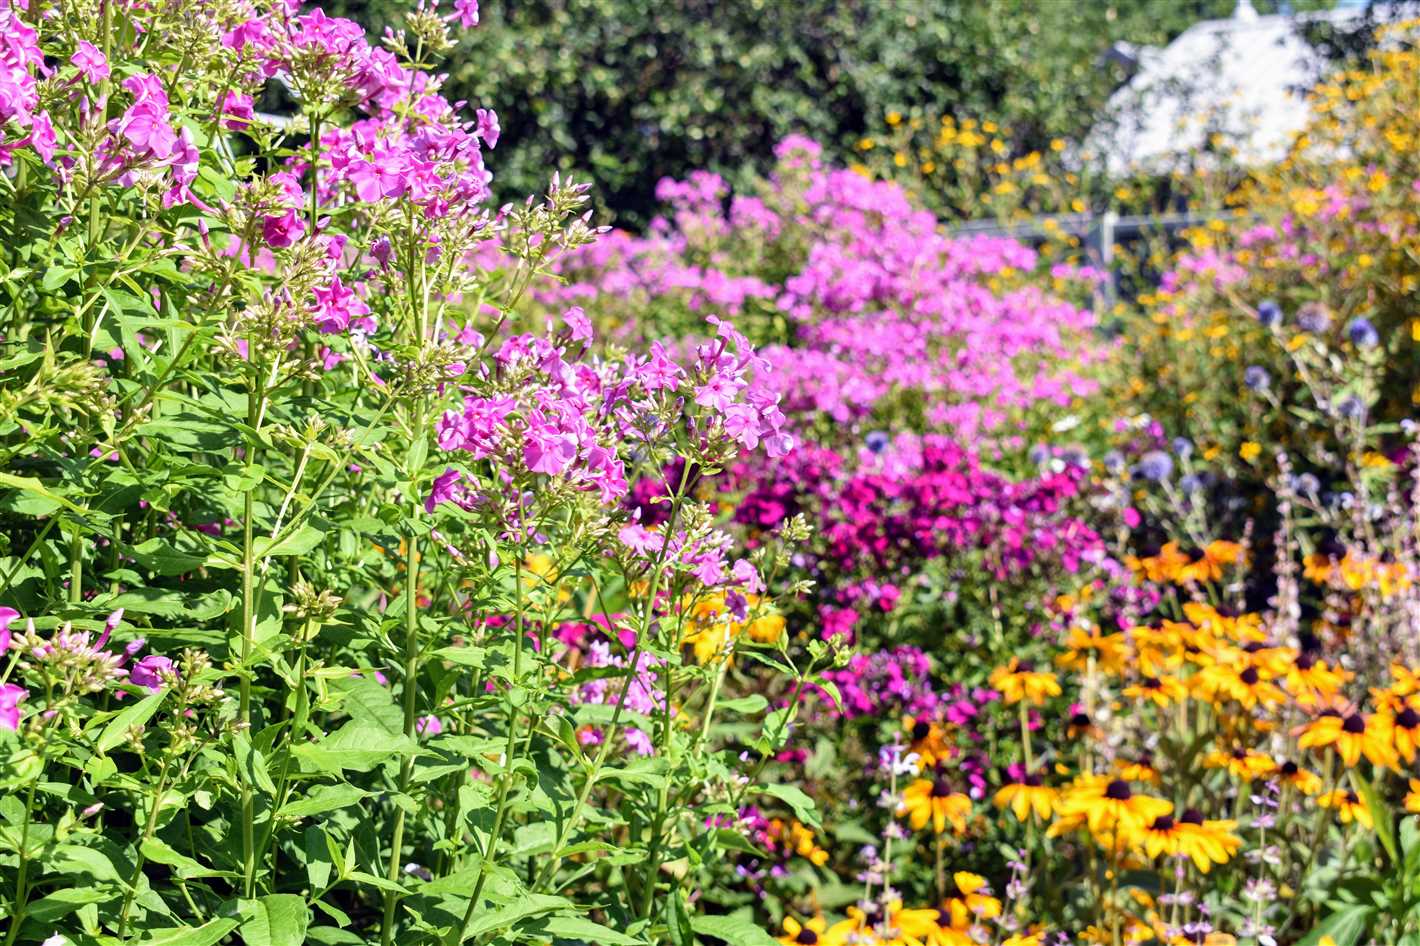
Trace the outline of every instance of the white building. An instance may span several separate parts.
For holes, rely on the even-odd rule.
[[[1324,20],[1340,25],[1361,26],[1366,10],[1353,4],[1321,13],[1259,16],[1249,0],[1240,0],[1232,18],[1197,22],[1164,48],[1117,44],[1108,55],[1136,70],[1130,80],[1112,95],[1105,113],[1108,117],[1087,138],[1085,151],[1104,157],[1111,174],[1168,171],[1180,156],[1204,148],[1214,131],[1226,135],[1244,163],[1266,162],[1282,156],[1308,118],[1306,92],[1325,71],[1325,63],[1301,33],[1306,23]]]

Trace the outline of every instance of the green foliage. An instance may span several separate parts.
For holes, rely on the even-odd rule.
[[[713,169],[739,186],[770,167],[772,144],[792,131],[816,137],[840,160],[891,111],[992,117],[1018,133],[1012,148],[1022,152],[1045,147],[1052,137],[1077,138],[1093,124],[1109,92],[1126,77],[1120,65],[1101,58],[1115,40],[1161,45],[1198,19],[1231,15],[1233,0],[1020,3],[1015,0],[809,0],[803,3],[745,0],[668,3],[652,0],[488,0],[481,4],[482,25],[464,39],[449,65],[451,87],[469,100],[496,107],[505,118],[497,165],[499,185],[510,196],[536,191],[554,168],[589,176],[619,225],[642,226],[655,209],[655,182],[663,176],[682,178],[693,169]],[[387,0],[347,0],[335,6],[375,26],[396,21],[398,7]]]

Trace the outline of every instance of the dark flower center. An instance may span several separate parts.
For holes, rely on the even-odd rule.
[[[1132,797],[1132,793],[1127,782],[1120,780],[1113,780],[1107,786],[1104,794],[1106,798],[1117,801],[1127,801]]]
[[[795,942],[799,944],[805,944],[805,946],[810,946],[819,942],[817,933],[806,927],[801,929],[795,938]]]
[[[931,796],[935,798],[941,798],[949,796],[953,794],[951,786],[945,778],[937,778],[933,783],[931,792]]]
[[[1405,729],[1413,729],[1420,725],[1420,713],[1408,706],[1396,716],[1396,724]]]
[[[1243,683],[1249,686],[1255,686],[1259,681],[1260,677],[1256,667],[1249,667],[1240,674],[1240,678]]]
[[[927,738],[931,731],[931,727],[929,723],[925,721],[917,721],[912,728],[912,739],[915,741],[921,741]]]
[[[1143,679],[1142,686],[1146,689],[1152,690],[1159,689],[1161,686],[1160,678],[1151,676]]]
[[[1280,771],[1283,776],[1290,777],[1295,776],[1299,771],[1299,767],[1294,761],[1287,761],[1281,766]]]
[[[1202,813],[1199,810],[1190,808],[1184,811],[1179,820],[1182,823],[1201,825],[1204,820]]]
[[[1170,815],[1164,815],[1155,819],[1151,827],[1154,831],[1166,832],[1172,830],[1175,826],[1175,821]]]
[[[1237,748],[1232,752],[1232,757],[1237,760],[1245,760],[1248,756],[1247,750],[1241,748]]]
[[[1090,720],[1087,714],[1082,713],[1076,713],[1071,716],[1069,721],[1071,726],[1078,727],[1084,727],[1090,725]]]
[[[1023,777],[1022,784],[1029,787],[1039,787],[1043,785],[1043,780],[1041,776],[1037,774],[1029,774]]]
[[[1034,664],[1030,661],[1018,661],[1017,666],[1017,673],[1032,673],[1034,670]]]
[[[1343,731],[1349,734],[1360,735],[1366,733],[1366,724],[1364,718],[1358,714],[1353,714],[1344,719],[1342,727]]]
[[[1356,791],[1348,791],[1346,795],[1346,803],[1350,805],[1357,805],[1360,801]]]
[[[1317,655],[1309,651],[1303,651],[1296,659],[1295,664],[1298,669],[1304,671],[1312,669],[1316,663],[1318,659]]]

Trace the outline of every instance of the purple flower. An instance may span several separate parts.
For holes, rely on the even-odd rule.
[[[1357,317],[1350,322],[1347,328],[1348,337],[1357,348],[1366,349],[1374,347],[1380,343],[1380,337],[1374,325],[1367,319],[1363,317]]]
[[[263,221],[263,237],[270,246],[280,248],[291,246],[305,232],[305,221],[296,209],[288,209],[280,216],[266,216]]]
[[[1244,377],[1245,386],[1249,389],[1255,391],[1264,391],[1270,386],[1270,376],[1266,369],[1258,365],[1251,365],[1245,370]]]
[[[12,637],[10,629],[10,624],[20,616],[18,611],[8,607],[0,607],[0,654],[9,649]]]
[[[20,716],[18,704],[28,696],[27,691],[22,687],[12,684],[0,685],[0,728],[8,729],[12,731],[17,730]]]
[[[452,468],[447,468],[445,472],[436,477],[432,485],[430,494],[426,499],[425,505],[426,511],[432,513],[438,504],[457,500],[463,491],[457,486],[462,477],[462,472]]]
[[[501,132],[498,117],[495,111],[491,109],[478,108],[475,113],[478,134],[490,149],[496,148]],[[477,23],[477,4],[473,2],[474,16],[474,23]]]
[[[455,15],[460,26],[466,29],[470,29],[477,26],[479,22],[479,7],[478,0],[454,0]],[[492,148],[496,143],[496,134],[494,138],[489,144]]]
[[[1171,457],[1162,451],[1155,450],[1144,454],[1135,468],[1136,474],[1145,479],[1157,482],[1167,479],[1173,473],[1173,462]]]
[[[106,58],[100,50],[91,43],[81,40],[77,46],[77,50],[69,61],[77,67],[90,84],[97,84],[108,78],[110,74],[109,65]]]
[[[1313,301],[1301,307],[1298,312],[1297,319],[1298,326],[1304,331],[1315,334],[1319,334],[1326,331],[1330,325],[1332,317],[1325,305]]]
[[[1273,300],[1263,300],[1257,307],[1257,320],[1265,327],[1272,327],[1279,324],[1282,320],[1282,311],[1278,303]]]
[[[163,677],[174,672],[174,663],[169,657],[153,654],[143,658],[132,666],[128,677],[132,683],[146,688],[151,692],[158,692],[163,686]]]

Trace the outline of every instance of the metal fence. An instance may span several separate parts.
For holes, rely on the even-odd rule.
[[[1122,241],[1137,239],[1143,234],[1158,233],[1169,234],[1182,229],[1206,224],[1215,219],[1238,220],[1237,215],[1224,212],[1194,212],[1148,215],[1120,215],[1112,211],[1100,213],[1066,214],[1039,217],[1013,224],[990,221],[969,221],[947,227],[950,233],[962,236],[1004,236],[1027,242],[1046,240],[1062,232],[1083,240],[1091,264],[1104,271],[1108,277],[1102,285],[1096,301],[1106,308],[1112,307],[1119,297],[1119,287],[1114,248]]]

